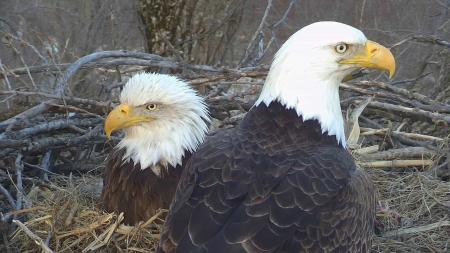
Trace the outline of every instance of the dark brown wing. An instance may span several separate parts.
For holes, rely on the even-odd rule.
[[[356,168],[352,158],[348,152],[335,144],[335,138],[323,135],[317,122],[299,123],[297,115],[281,118],[284,112],[280,109],[271,115],[282,115],[264,117],[264,113],[258,112],[246,117],[240,127],[220,132],[206,141],[193,156],[184,171],[162,233],[159,252],[173,253],[204,252],[224,253],[255,252],[367,252],[370,247],[370,237],[373,225],[375,204],[373,187],[368,179]]]
[[[368,252],[375,206],[371,184],[360,171],[355,170],[351,158],[345,151],[338,149],[307,150],[293,154],[286,158],[281,154],[273,154],[267,158],[258,156],[254,149],[245,146],[245,142],[232,140],[228,131],[208,141],[194,156],[189,168],[183,176],[166,222],[161,241],[161,252],[326,252]]]
[[[174,168],[170,166],[165,174],[161,177],[156,176],[150,168],[143,170],[140,169],[140,164],[135,164],[132,162],[122,162],[122,158],[124,154],[124,150],[115,150],[107,159],[104,175],[102,197],[102,204],[104,209],[109,212],[124,213],[124,222],[127,224],[135,224],[141,221],[146,221],[155,214],[158,209],[163,208],[168,208],[172,200],[181,173],[182,167]]]

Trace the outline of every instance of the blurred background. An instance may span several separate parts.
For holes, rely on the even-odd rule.
[[[117,102],[121,88],[132,74],[143,71],[174,74],[187,81],[205,97],[212,116],[210,131],[235,126],[243,118],[258,96],[274,54],[289,36],[304,26],[316,21],[329,20],[346,23],[362,30],[368,38],[391,48],[397,62],[397,73],[392,81],[385,74],[364,72],[362,78],[341,84],[341,105],[345,119],[349,148],[359,166],[371,176],[379,192],[375,237],[372,252],[450,252],[450,0],[129,0],[0,0],[0,252],[152,252],[158,240],[164,213],[142,226],[131,227],[122,224],[118,215],[106,213],[98,208],[105,158],[120,139],[120,134],[107,141],[103,131],[103,122],[107,114]]]
[[[0,0],[0,32],[2,36],[0,47],[0,59],[10,70],[19,67],[55,63],[70,63],[79,57],[96,51],[124,49],[151,52],[186,62],[198,64],[237,66],[251,66],[263,63],[269,64],[274,53],[289,36],[300,28],[310,23],[322,20],[332,20],[342,22],[359,28],[371,39],[392,47],[398,62],[397,80],[404,79],[412,79],[425,75],[420,82],[405,83],[409,88],[436,95],[443,90],[449,67],[449,51],[436,44],[435,38],[450,39],[450,0],[342,0],[338,1],[318,0],[195,0],[135,0],[131,1],[109,0],[98,1],[80,0]],[[76,93],[78,85],[82,85],[84,91],[94,90],[100,85],[85,85],[84,82],[102,82],[97,80],[79,78],[73,85]],[[425,37],[413,39],[414,36]]]

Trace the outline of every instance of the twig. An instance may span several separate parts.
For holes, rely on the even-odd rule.
[[[387,237],[391,237],[404,235],[417,233],[426,232],[432,230],[450,226],[450,221],[439,221],[441,222],[437,222],[421,226],[409,228],[402,228],[397,230],[389,231],[386,232],[382,234],[382,236]]]
[[[9,80],[8,75],[1,61],[1,58],[0,60],[0,68],[1,72],[4,77],[4,83],[8,90],[12,90],[12,87]],[[9,101],[7,100],[6,99],[7,105],[8,110],[10,107]]]
[[[61,176],[62,175],[48,170],[40,166],[32,164],[25,162],[23,162],[25,166],[42,171],[43,173],[47,173],[55,175],[57,175]]]
[[[69,96],[58,96],[53,94],[41,92],[18,91],[17,91],[0,91],[0,95],[9,94],[25,96],[39,96],[49,98],[58,99],[62,99],[69,103],[78,103],[83,104],[90,105],[108,110],[111,109],[111,103],[109,102],[104,102],[88,99]]]
[[[35,234],[27,227],[24,224],[18,220],[14,219],[12,222],[18,226],[22,231],[32,239],[33,239],[36,244],[40,246],[43,251],[43,252],[48,253],[53,253],[53,252],[45,243],[40,237]]]
[[[18,210],[22,209],[23,197],[23,192],[24,194],[23,187],[22,175],[23,167],[22,159],[23,155],[20,153],[19,153],[16,158],[15,163],[15,168],[17,180],[16,186],[17,184],[17,191],[16,206],[16,210]]]
[[[412,35],[412,40],[417,40],[415,41],[430,43],[443,46],[450,48],[450,42],[433,36],[421,35],[414,35],[413,37]]]
[[[372,145],[374,146],[364,147],[359,149],[353,150],[353,153],[360,155],[369,154],[373,153],[378,152],[379,148],[379,145]]]
[[[0,69],[2,72],[2,74],[4,78],[8,89],[11,90],[12,88],[12,87],[9,80],[7,73],[1,61],[1,58],[0,61]]]
[[[5,196],[9,203],[13,208],[13,209],[17,209],[16,206],[16,202],[12,196],[8,191],[7,189],[3,187],[3,184],[2,186],[0,182],[0,192]]]
[[[13,39],[20,41],[20,43],[26,45],[32,49],[32,51],[34,51],[38,57],[42,59],[44,63],[48,63],[47,59],[39,52],[35,46],[26,41],[19,37],[12,35],[14,34],[8,33],[7,36]]]
[[[0,148],[14,148],[22,150],[24,152],[30,152],[30,153],[46,151],[63,147],[80,146],[89,145],[95,143],[102,143],[107,140],[105,135],[101,134],[103,130],[102,124],[97,126],[82,136],[78,136],[74,137],[73,135],[55,136],[49,136],[36,140],[14,140],[6,139],[0,140]],[[113,137],[112,140],[114,141],[118,141],[118,137]]]
[[[444,105],[446,104],[439,103],[431,99],[424,95],[414,92],[410,92],[410,91],[406,89],[393,86],[392,85],[381,82],[369,81],[362,81],[358,83],[362,85],[363,85],[376,87],[388,90],[398,94],[400,94],[406,97],[411,99],[415,99],[423,103],[432,105],[435,104],[439,104]]]
[[[390,83],[389,85],[395,85],[411,83],[415,83],[419,80],[431,74],[432,74],[432,72],[429,72],[422,74],[415,78],[402,80],[395,81]]]
[[[435,162],[432,160],[395,160],[391,161],[377,161],[363,162],[359,162],[358,164],[363,167],[376,168],[392,168],[396,167],[400,168],[409,167],[419,166],[422,167],[431,165]]]
[[[29,140],[18,140],[4,139],[0,139],[0,148],[15,148],[28,145]]]
[[[244,56],[240,62],[239,66],[246,64],[249,60],[250,55],[252,54],[252,50],[255,46],[257,42],[258,37],[263,33],[263,29],[266,24],[266,21],[272,7],[272,4],[273,0],[268,0],[266,8],[262,18],[258,27],[256,30],[247,46]]]
[[[42,176],[45,181],[49,181],[48,172],[52,173],[51,172],[50,161],[51,160],[52,150],[48,150],[43,157],[41,162],[41,166],[43,170]]]
[[[75,202],[72,206],[69,212],[69,214],[68,214],[64,224],[66,225],[64,226],[68,226],[71,225],[72,222],[75,215],[77,211],[79,206],[78,202]]]
[[[88,55],[82,57],[70,65],[59,82],[56,86],[55,95],[63,95],[65,86],[66,86],[68,81],[83,65],[106,58],[135,58],[148,61],[155,61],[162,62],[166,59],[158,55],[139,52],[119,51],[101,51],[103,52],[98,52]],[[217,70],[208,66],[202,66],[202,69],[215,70]],[[183,66],[187,66],[189,65],[183,64],[179,64]],[[197,65],[193,68],[198,67]],[[174,63],[171,61],[172,65]]]
[[[17,95],[13,94],[9,96],[0,101],[0,105],[1,103],[5,103],[6,102],[7,103],[7,107],[8,109],[10,108],[9,101],[9,100]]]
[[[105,119],[101,116],[95,113],[93,113],[84,109],[71,105],[63,105],[56,103],[50,103],[53,100],[49,100],[48,102],[50,106],[55,107],[61,108],[66,110],[70,110],[72,111],[84,113],[84,114],[95,117],[101,120],[103,120]]]
[[[264,57],[271,47],[273,43],[279,44],[277,37],[275,33],[275,29],[282,24],[285,23],[286,19],[287,19],[288,15],[292,9],[292,8],[297,1],[298,0],[291,0],[288,6],[285,10],[281,18],[276,22],[268,27],[269,31],[270,29],[271,37],[269,41],[265,47],[263,51],[256,60],[258,61],[262,59]]]
[[[450,124],[450,115],[447,115],[439,113],[435,113],[416,108],[412,108],[399,105],[397,105],[386,103],[375,101],[373,101],[369,103],[369,107],[370,107],[387,110],[388,111],[395,111],[410,115],[416,116],[422,118],[426,118],[431,120],[436,123],[440,122],[444,122],[448,124]]]
[[[0,140],[8,138],[18,140],[26,138],[30,136],[45,132],[48,132],[61,129],[68,128],[72,126],[79,126],[84,127],[95,126],[101,123],[103,119],[93,118],[84,118],[80,119],[60,119],[40,124],[36,125],[32,127],[22,129],[18,131],[11,132],[2,134],[0,134]]]
[[[445,139],[433,136],[432,136],[420,134],[403,132],[399,131],[391,131],[393,132],[389,132],[394,135],[398,135],[414,139],[422,140],[427,141],[431,141],[440,142],[444,140]],[[361,136],[374,135],[381,134],[385,134],[391,130],[388,128],[374,129],[361,127],[361,132],[362,130]]]
[[[0,130],[8,128],[17,123],[18,121],[31,118],[48,110],[48,109],[52,106],[44,102],[28,109],[27,110],[12,117],[0,123]]]
[[[422,147],[405,147],[407,148],[393,149],[392,149],[375,153],[371,154],[367,154],[361,155],[361,159],[364,160],[387,160],[405,158],[410,158],[419,157],[421,158],[425,156],[432,156],[436,155],[436,152],[432,150]]]
[[[25,61],[21,52],[12,44],[10,44],[11,48],[12,48],[16,55],[18,55],[18,56],[22,63],[25,67],[27,74],[31,82],[33,87],[36,88],[36,85],[32,76],[29,70],[28,66]]]
[[[376,91],[359,87],[357,85],[349,83],[343,83],[339,86],[344,89],[356,92],[367,95],[387,98],[407,104],[421,109],[429,111],[436,112],[450,113],[450,105],[443,105],[435,103],[431,105],[425,104],[421,102],[417,101],[412,98],[404,98],[397,94],[390,92],[380,91]]]
[[[283,18],[281,18],[272,26],[272,30],[274,28],[276,28],[285,21],[288,16],[288,15],[290,12],[295,2],[296,4],[297,0],[291,0],[282,17]]]
[[[48,232],[47,237],[44,243],[47,247],[48,247],[48,246],[50,243],[51,239],[53,236],[53,228]]]
[[[174,69],[183,69],[183,68],[192,70],[216,73],[237,73],[238,71],[233,69],[225,68],[218,68],[206,65],[196,65],[177,62],[164,58],[160,58],[164,60],[156,60],[134,59],[123,59],[103,60],[98,62],[88,63],[84,65],[80,66],[80,69],[88,69],[105,67],[110,68],[115,68],[122,65],[141,66],[156,67]],[[61,70],[66,70],[72,64],[68,63],[61,63],[63,64],[45,65],[29,66],[30,73],[54,72],[58,72]],[[15,68],[7,72],[15,75],[23,75],[27,74],[27,68]],[[4,73],[0,73],[0,79],[4,79],[5,77]]]
[[[6,249],[6,253],[11,253],[10,245],[11,243],[8,239],[7,235],[6,233],[2,233],[3,244]]]

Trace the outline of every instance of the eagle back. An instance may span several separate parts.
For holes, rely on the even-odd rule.
[[[324,252],[328,251],[343,252],[362,252],[357,249],[367,248],[367,235],[371,225],[363,226],[364,218],[369,219],[372,214],[369,210],[374,206],[374,200],[367,204],[358,198],[358,193],[353,184],[368,181],[364,176],[360,177],[350,154],[337,143],[336,138],[321,132],[320,124],[314,120],[304,122],[293,110],[287,110],[278,103],[273,103],[268,107],[262,104],[252,109],[238,127],[221,131],[207,140],[193,156],[182,176],[162,234],[160,252]],[[347,233],[337,234],[340,228],[344,229],[359,221],[361,227],[352,229]],[[339,240],[328,240],[334,234]],[[368,190],[371,196],[373,192],[369,186]],[[355,237],[362,239],[355,243]],[[346,210],[354,211],[349,214]]]

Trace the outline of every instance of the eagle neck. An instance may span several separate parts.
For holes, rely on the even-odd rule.
[[[339,144],[345,147],[346,143],[343,118],[340,105],[339,90],[339,85],[342,79],[340,76],[331,75],[325,76],[325,72],[320,71],[307,73],[303,72],[295,72],[293,70],[285,74],[275,66],[270,71],[260,96],[255,105],[257,106],[263,104],[269,106],[275,102],[279,103],[287,110],[294,110],[299,118],[305,121],[310,120],[317,120],[321,128],[323,134],[334,136]]]
[[[108,157],[107,161],[108,165],[107,167],[113,170],[117,170],[117,172],[124,173],[125,170],[128,173],[134,173],[137,177],[144,174],[136,174],[138,170],[144,173],[150,173],[148,171],[158,177],[163,178],[176,172],[172,170],[181,171],[183,167],[186,162],[191,156],[193,152],[186,151],[181,158],[180,162],[176,164],[170,164],[164,161],[161,161],[144,166],[143,167],[139,160],[135,161],[129,157],[126,147],[122,147],[116,146],[113,153]],[[158,173],[154,172],[157,171]]]
[[[312,119],[304,120],[302,116],[297,114],[296,110],[292,108],[288,110],[280,101],[275,101],[267,105],[263,103],[251,109],[244,120],[241,126],[242,127],[251,131],[257,131],[262,134],[259,136],[266,136],[270,137],[274,135],[278,135],[278,140],[284,140],[285,143],[292,142],[296,145],[301,145],[308,143],[311,145],[325,145],[342,146],[334,135],[330,135],[322,130],[322,126],[317,119]]]

